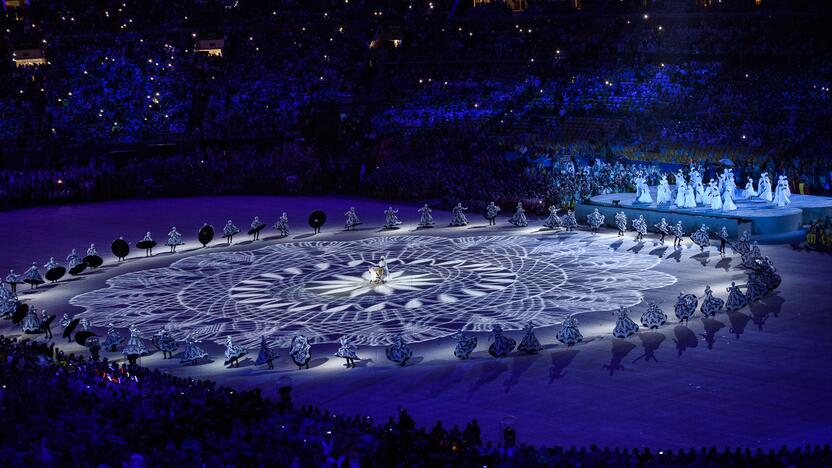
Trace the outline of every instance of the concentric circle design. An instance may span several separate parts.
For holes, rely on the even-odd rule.
[[[70,303],[85,308],[93,321],[125,327],[135,323],[149,333],[170,323],[183,335],[191,332],[201,339],[220,343],[231,333],[244,345],[255,346],[263,333],[284,347],[295,332],[303,332],[315,342],[336,342],[341,335],[352,335],[357,345],[386,345],[394,334],[403,334],[410,343],[445,337],[459,329],[488,330],[496,322],[508,330],[521,329],[529,320],[539,327],[557,324],[568,314],[632,306],[640,301],[645,290],[672,285],[676,278],[651,269],[659,263],[658,257],[617,252],[585,242],[586,238],[578,235],[567,240],[543,240],[519,236],[493,236],[452,238],[425,236],[394,236],[352,241],[323,241],[277,244],[255,250],[200,254],[184,258],[167,267],[126,274],[108,280],[109,287],[74,297]],[[391,273],[388,282],[378,285],[369,283],[368,269],[383,256]]]

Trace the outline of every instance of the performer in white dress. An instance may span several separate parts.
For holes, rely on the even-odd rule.
[[[489,222],[489,226],[496,225],[496,218],[498,214],[501,210],[492,200],[486,207],[485,212],[485,217]]]
[[[642,177],[641,182],[642,187],[640,192],[641,192],[637,199],[638,203],[645,204],[652,204],[653,202],[652,195],[651,197],[649,186],[646,178]]]
[[[259,239],[260,232],[264,229],[265,225],[260,219],[259,216],[255,216],[253,220],[250,224],[250,228],[249,233],[253,236],[252,240],[255,241]]]
[[[695,190],[692,184],[688,184],[685,189],[684,208],[696,208]]]
[[[543,224],[546,228],[553,229],[562,228],[563,226],[561,217],[557,213],[558,209],[555,205],[551,205],[548,210],[549,210],[549,214]]]
[[[30,285],[30,289],[34,289],[45,282],[35,262],[32,262],[31,266],[24,272],[23,281],[24,282]]]
[[[309,368],[308,364],[311,359],[311,346],[305,336],[298,334],[292,340],[289,355],[294,364],[297,365],[299,370],[304,367]]]
[[[566,230],[567,231],[574,231],[574,229],[578,227],[578,224],[573,210],[569,209],[565,215],[563,216],[562,223]]]
[[[618,338],[627,338],[638,330],[638,325],[633,320],[629,318],[629,309],[621,306],[618,311],[612,314],[617,316],[615,326],[613,331],[613,335]]]
[[[715,297],[709,285],[706,285],[702,304],[700,310],[705,317],[712,317],[722,309],[724,305],[724,301],[720,298]]]
[[[687,185],[683,179],[677,184],[678,188],[675,200],[675,205],[679,208],[685,208],[685,202],[687,190]]]
[[[522,202],[517,202],[516,210],[512,217],[509,219],[509,223],[513,224],[515,226],[520,227],[524,227],[528,226],[528,222],[526,217],[524,208]]]
[[[661,218],[660,222],[654,225],[654,226],[661,236],[659,241],[663,243],[665,238],[670,232],[670,227],[665,218]]]
[[[384,229],[393,229],[402,223],[397,216],[398,210],[393,209],[390,205],[384,212],[385,218],[385,222],[383,226]]]
[[[561,329],[556,334],[556,339],[562,343],[570,347],[582,341],[583,337],[578,328],[578,321],[572,314],[563,321]]]
[[[670,187],[668,183],[667,176],[664,174],[660,180],[657,190],[656,201],[656,205],[663,205],[671,203],[672,195]]]
[[[239,360],[247,354],[247,350],[235,344],[232,339],[231,336],[227,336],[224,355],[225,359],[224,365],[231,367],[239,367]]]
[[[711,184],[712,198],[711,196],[710,208],[713,210],[721,210],[723,205],[722,202],[722,197],[719,190],[716,185],[712,180]]]
[[[618,236],[620,237],[624,235],[624,233],[627,229],[627,222],[628,222],[626,214],[622,211],[615,214],[615,223],[618,230]]]
[[[280,237],[287,237],[289,234],[288,217],[286,212],[283,212],[278,220],[273,227],[279,233]]]
[[[279,357],[279,353],[274,349],[270,347],[265,335],[261,335],[261,341],[257,359],[256,358],[255,365],[258,366],[266,363],[269,369],[274,369],[273,361]]]
[[[170,252],[173,253],[176,251],[176,246],[183,244],[181,234],[177,230],[175,226],[173,226],[168,234],[167,244],[170,248]]]
[[[543,347],[535,335],[532,322],[528,322],[524,328],[524,335],[520,343],[517,347],[517,349],[527,354],[535,354],[543,350]]]
[[[703,223],[700,228],[691,235],[691,240],[700,247],[701,252],[704,252],[705,248],[710,246],[709,228]]]
[[[644,178],[641,171],[637,171],[633,179],[633,184],[636,190],[635,199],[638,204],[639,200],[642,194],[643,187],[642,182]]]
[[[710,207],[714,189],[715,191],[715,183],[712,178],[704,190],[702,198],[702,204],[706,207]]]
[[[774,199],[774,203],[779,207],[784,207],[790,204],[790,195],[791,193],[788,187],[788,181],[785,176],[780,175],[778,179],[776,191]]]
[[[230,245],[233,241],[233,236],[240,232],[239,228],[233,224],[232,220],[227,220],[227,222],[223,229],[223,237],[227,238],[227,243]]]
[[[730,184],[726,189],[723,195],[723,199],[722,210],[725,211],[733,211],[737,210],[737,206],[733,203],[734,190],[730,188]]]
[[[674,247],[681,247],[685,232],[684,225],[683,227],[682,221],[677,221],[677,225],[673,226],[672,232],[674,236]]]
[[[704,191],[703,182],[702,176],[699,170],[693,165],[691,165],[690,179],[691,181],[690,185],[694,188],[695,202],[697,204],[702,204],[703,202]]]
[[[693,294],[680,293],[677,299],[677,301],[674,307],[675,314],[680,321],[686,324],[691,317],[695,314],[698,303],[697,297]]]
[[[362,360],[357,355],[358,346],[353,344],[348,336],[342,336],[339,340],[340,345],[334,356],[344,358],[346,361],[345,367],[349,368],[355,368],[355,360]]]
[[[647,225],[646,221],[642,215],[638,215],[640,216],[632,222],[633,227],[637,234],[635,240],[643,240],[643,236],[647,233]]]
[[[666,323],[667,319],[666,315],[658,306],[655,302],[649,301],[647,310],[641,315],[641,322],[643,326],[652,329],[656,329],[660,326]]]
[[[452,210],[452,219],[449,225],[452,226],[464,226],[468,224],[468,220],[464,213],[468,209],[465,207],[463,207],[461,203],[457,203],[457,204]]]
[[[683,172],[681,168],[680,167],[675,175],[676,192],[677,196],[683,185],[685,185],[685,177]],[[682,193],[684,193],[683,190]]]
[[[596,208],[593,212],[587,215],[587,222],[589,225],[593,234],[598,232],[598,230],[604,222],[605,218]]]
[[[752,177],[748,176],[747,181],[745,188],[743,192],[743,199],[750,199],[759,196],[757,192],[754,188],[753,180]]]
[[[473,350],[476,348],[478,340],[476,336],[464,334],[463,330],[460,330],[452,336],[456,344],[454,350],[454,356],[461,360],[468,359]]]
[[[431,213],[433,212],[426,203],[425,205],[417,211],[420,213],[420,220],[417,226],[421,228],[426,228],[433,227],[435,223]]]
[[[725,306],[726,311],[733,312],[737,311],[741,309],[747,305],[747,299],[745,295],[741,292],[739,287],[733,281],[730,287],[726,288],[729,294]]]
[[[14,272],[14,269],[10,269],[8,274],[5,279],[5,281],[9,286],[13,297],[17,297],[17,285],[22,282],[19,275]]]
[[[762,172],[759,179],[758,184],[758,188],[759,198],[768,202],[772,202],[773,199],[771,182],[768,176],[768,172]]]
[[[355,207],[350,207],[350,209],[344,214],[346,218],[345,225],[345,230],[354,230],[357,225],[361,224],[361,223],[357,215]]]
[[[198,360],[207,356],[207,352],[197,345],[197,342],[190,333],[185,340],[185,350],[180,361],[181,364],[191,363],[191,365],[196,365]]]
[[[493,324],[492,331],[490,338],[495,341],[490,346],[488,351],[491,356],[498,357],[505,357],[512,351],[513,351],[516,345],[516,341],[512,338],[506,337],[503,333],[502,327],[498,324]]]

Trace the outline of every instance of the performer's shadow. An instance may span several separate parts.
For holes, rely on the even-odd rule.
[[[682,250],[680,248],[676,248],[671,254],[664,258],[667,259],[673,259],[678,263],[682,262],[681,261]]]
[[[361,360],[357,361],[355,361],[355,368],[364,368],[368,367],[369,364],[374,362],[375,361],[371,358],[362,358]],[[341,364],[345,367],[346,367],[346,363]]]
[[[316,234],[314,233],[306,233],[304,234],[300,234],[293,237],[293,239],[299,240],[309,238],[314,236]]]
[[[689,258],[697,260],[700,264],[701,263],[704,268],[705,265],[706,267],[709,262],[710,253],[708,252],[701,252],[692,256]]]
[[[308,364],[308,368],[311,369],[321,366],[326,363],[330,359],[323,357],[318,357],[320,358],[311,359],[309,363]]]
[[[662,246],[657,248],[650,251],[648,255],[653,255],[658,257],[659,258],[663,258],[668,248],[667,246]]]
[[[760,305],[764,306],[775,316],[773,317],[778,317],[782,310],[782,306],[785,301],[777,292],[772,292],[765,297],[764,297]]]
[[[512,360],[512,372],[508,379],[504,380],[505,389],[505,393],[509,393],[512,387],[518,383],[520,376],[530,368],[540,356],[540,353],[531,355],[514,357]]]
[[[730,325],[729,332],[734,335],[738,340],[744,332],[745,328],[747,324],[752,318],[747,315],[741,313],[737,311],[727,311],[728,319],[729,317]]]
[[[579,351],[570,348],[554,351],[551,354],[551,359],[552,365],[549,371],[549,384],[553,383],[555,380],[563,378],[566,374],[564,370],[574,359]]]
[[[722,269],[727,272],[730,271],[730,266],[732,261],[732,257],[725,257],[720,260],[720,261],[716,263],[715,268],[718,269]]]
[[[475,381],[470,384],[468,391],[468,398],[469,398],[484,385],[496,380],[502,374],[508,370],[508,366],[503,362],[493,360],[484,362],[480,368],[481,372],[480,377]]]
[[[763,331],[763,327],[770,314],[770,310],[763,304],[759,303],[749,304],[749,309],[753,323],[757,326],[760,331]]]
[[[619,239],[609,245],[610,248],[617,251],[623,244],[623,240],[621,239]]]
[[[721,329],[726,326],[723,322],[710,318],[704,317],[701,319],[703,324],[705,333],[702,336],[707,344],[707,349],[712,349],[715,342],[716,333]]]
[[[633,361],[633,363],[643,359],[647,362],[651,360],[658,362],[655,356],[655,353],[665,339],[666,339],[664,334],[653,331],[645,331],[637,335],[642,342],[642,345],[644,349],[644,353]]]
[[[611,377],[617,371],[626,370],[622,364],[623,359],[637,346],[623,339],[615,339],[612,343],[612,356],[609,364],[603,365],[602,368],[608,370]]]
[[[636,254],[638,254],[645,246],[644,242],[642,241],[637,241],[637,243],[627,250]]]
[[[692,330],[690,330],[687,326],[677,325],[674,329],[675,338],[673,340],[676,346],[678,356],[681,357],[685,350],[689,348],[694,348],[698,346],[698,339]]]

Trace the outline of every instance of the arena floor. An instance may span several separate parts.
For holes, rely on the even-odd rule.
[[[832,321],[827,311],[830,257],[782,246],[763,246],[783,277],[782,287],[749,308],[703,320],[700,313],[688,326],[677,325],[672,308],[679,291],[701,294],[707,283],[723,299],[730,281],[746,281],[737,256],[720,257],[714,246],[703,253],[688,241],[679,251],[649,235],[645,242],[634,242],[632,233],[621,239],[609,228],[594,236],[583,229],[573,233],[546,231],[536,219],[526,229],[509,226],[504,215],[493,228],[474,213],[467,228],[446,228],[450,213],[434,211],[437,228],[416,230],[418,205],[397,204],[404,225],[390,232],[381,229],[385,202],[334,198],[228,197],[124,201],[0,213],[10,237],[0,259],[20,272],[34,259],[42,266],[50,255],[62,260],[72,247],[83,251],[93,241],[106,260],[102,268],[20,296],[52,314],[83,313],[101,336],[110,321],[126,336],[129,324],[138,324],[147,339],[168,322],[201,338],[211,360],[193,368],[153,353],[141,362],[183,376],[210,378],[239,389],[258,387],[270,395],[281,385],[291,385],[296,404],[312,403],[337,412],[370,414],[379,421],[395,415],[401,405],[424,427],[441,418],[446,426],[478,420],[487,439],[498,440],[502,424],[515,424],[521,443],[675,448],[731,444],[755,447],[795,446],[828,441],[832,435],[832,346],[826,336]],[[206,249],[199,248],[194,235],[204,221],[219,229],[229,217],[244,231],[255,214],[271,226],[283,210],[289,213],[291,236],[279,240],[268,230],[258,242],[239,235],[231,247],[218,238]],[[612,338],[613,312],[620,306],[631,307],[634,321],[645,311],[644,299],[657,301],[673,322],[655,331],[642,331],[626,340]],[[526,322],[532,321],[545,348],[540,354],[492,358],[487,352],[490,326],[499,322],[518,343]],[[135,243],[150,229],[162,244],[171,225],[176,225],[187,243],[174,255],[161,246],[150,259],[134,248],[126,262],[115,264],[108,247],[118,235]],[[311,369],[298,371],[287,357],[288,340],[297,331],[313,338]],[[414,351],[414,359],[402,369],[387,361],[383,350],[393,334],[405,334]],[[553,339],[562,318],[576,312],[585,341],[570,350]],[[449,335],[463,327],[476,333],[480,343],[469,361],[457,361]],[[392,279],[384,288],[368,287],[361,274],[383,254],[388,258]],[[228,335],[249,348],[251,358],[232,370],[222,366],[223,343]],[[258,341],[265,333],[281,352],[274,371],[253,366]],[[332,355],[342,334],[352,335],[360,346],[357,369],[344,369],[342,360]],[[330,216],[321,234],[313,235],[305,220],[313,209],[324,209]],[[355,205],[364,223],[355,232],[344,232],[342,212]],[[16,333],[5,320],[0,333]],[[79,345],[66,344],[67,351],[83,351]]]

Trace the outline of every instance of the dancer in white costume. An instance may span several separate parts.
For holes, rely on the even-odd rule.
[[[706,224],[702,224],[700,228],[691,235],[691,240],[700,247],[700,251],[704,252],[704,249],[710,245],[709,229]]]
[[[779,207],[784,207],[790,204],[790,195],[791,193],[788,187],[788,181],[785,177],[781,175],[778,179],[776,191],[773,202]]]
[[[556,339],[562,343],[570,347],[582,341],[583,337],[578,328],[578,320],[571,315],[563,321],[561,329],[556,334]]]
[[[657,190],[656,201],[656,205],[662,205],[669,204],[672,199],[672,195],[671,190],[668,183],[667,176],[664,174],[660,180]]]
[[[678,194],[681,188],[685,183],[685,179],[684,174],[681,168],[679,168],[675,176],[676,192],[678,197]]]
[[[587,215],[587,222],[589,225],[593,234],[598,232],[598,230],[605,220],[605,216],[600,213],[596,207],[593,212]]]
[[[684,208],[696,208],[696,202],[695,193],[693,185],[688,184],[685,189]]]
[[[618,236],[620,237],[624,235],[624,233],[627,229],[627,217],[623,211],[616,213],[615,218],[615,223],[618,230]]]
[[[643,187],[642,183],[644,179],[643,175],[642,175],[641,171],[637,171],[633,179],[633,183],[636,190],[635,200],[638,202],[642,194]]]
[[[695,202],[699,204],[703,203],[704,189],[703,185],[701,172],[693,165],[691,165],[690,177],[691,183],[689,184],[693,186],[695,197]]]
[[[638,203],[647,204],[652,204],[653,201],[646,178],[642,177],[641,182],[641,192],[637,200]]]
[[[652,329],[656,329],[667,322],[667,315],[661,310],[655,302],[649,301],[647,310],[641,315],[641,322],[643,326]]]
[[[563,217],[562,221],[562,225],[566,228],[567,231],[574,231],[574,229],[578,227],[578,224],[573,210],[569,209]]]
[[[175,226],[173,226],[168,234],[167,244],[170,248],[170,252],[173,253],[176,251],[176,246],[183,244],[181,234],[177,230]]]
[[[722,198],[716,185],[712,180],[711,185],[712,195],[710,203],[710,208],[713,210],[722,210]]]
[[[398,210],[393,209],[390,205],[384,212],[385,218],[385,222],[383,226],[384,229],[393,229],[402,223],[397,216]]]
[[[670,227],[665,218],[661,218],[660,222],[654,225],[656,229],[661,235],[659,241],[663,243],[666,236],[670,234]]]
[[[561,217],[557,213],[558,208],[554,205],[549,206],[549,215],[543,223],[544,227],[551,229],[562,228],[563,226]]]
[[[685,207],[685,201],[687,189],[687,184],[682,180],[677,184],[678,188],[675,200],[675,205],[680,208]]]
[[[711,179],[704,191],[702,198],[702,204],[706,207],[710,207],[714,191],[716,190],[716,185],[713,179]]]
[[[223,229],[223,237],[227,238],[227,243],[230,245],[233,241],[233,236],[240,232],[239,228],[233,224],[232,220],[227,220],[227,222]]]
[[[771,182],[768,176],[768,172],[761,172],[760,178],[758,182],[758,186],[759,198],[768,202],[771,202],[773,199]]]
[[[457,204],[452,210],[452,219],[449,225],[452,226],[464,226],[468,224],[468,220],[464,213],[468,209],[465,207],[463,207],[461,203],[457,203]]]
[[[524,227],[528,226],[528,222],[525,213],[522,202],[518,202],[516,208],[514,215],[509,219],[509,223],[513,224],[515,226],[520,227]]]
[[[362,360],[357,355],[358,346],[352,343],[350,338],[347,336],[343,336],[339,339],[340,347],[334,355],[337,357],[345,358],[346,362],[345,366],[348,368],[355,368],[355,360]]]
[[[715,297],[709,285],[706,286],[702,303],[700,310],[705,317],[711,317],[713,316],[722,309],[724,305],[724,301],[720,298]]]
[[[723,211],[733,211],[737,210],[737,206],[733,203],[734,190],[726,189],[723,195],[723,203],[722,207]]]
[[[253,236],[253,240],[259,240],[260,233],[265,226],[265,224],[260,220],[259,216],[255,216],[250,224],[250,228],[249,233]]]
[[[354,230],[357,225],[361,224],[361,223],[357,215],[355,207],[351,207],[348,211],[343,214],[346,218],[345,225],[345,230]]]
[[[489,222],[489,226],[496,225],[496,218],[498,214],[502,209],[496,205],[492,200],[486,207],[485,212],[485,217]]]
[[[685,235],[685,230],[682,221],[677,221],[677,224],[672,228],[672,232],[674,236],[674,247],[681,247],[684,235]]]
[[[280,237],[285,237],[289,235],[288,217],[286,212],[283,212],[281,216],[272,228],[276,229],[279,233]]]
[[[425,205],[417,211],[420,213],[420,220],[417,227],[424,228],[433,227],[434,223],[434,220],[432,216],[432,211],[426,203]]]
[[[637,219],[633,220],[632,223],[634,229],[637,233],[635,240],[643,240],[643,236],[647,233],[647,223],[642,214]]]
[[[743,198],[748,199],[755,198],[753,197],[759,196],[757,192],[754,188],[752,176],[747,178],[747,182],[743,194]]]
[[[612,314],[617,316],[615,326],[612,333],[616,338],[626,338],[638,331],[639,327],[633,320],[629,318],[629,309],[621,306],[618,311]]]

